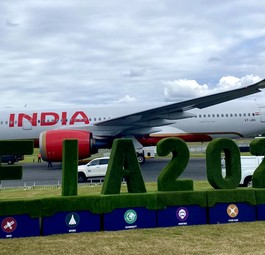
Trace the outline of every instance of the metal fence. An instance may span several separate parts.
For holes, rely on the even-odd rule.
[[[4,191],[8,190],[12,191],[13,190],[36,190],[55,189],[61,189],[62,184],[61,184],[59,180],[58,180],[57,184],[49,184],[47,185],[39,184],[36,182],[24,182],[23,184],[19,184],[14,186],[10,186],[6,185],[4,187],[1,181],[0,185],[0,191]],[[100,179],[92,180],[88,180],[87,182],[83,183],[78,183],[78,188],[84,188],[89,187],[100,186],[102,185],[104,180],[103,178],[98,178]]]

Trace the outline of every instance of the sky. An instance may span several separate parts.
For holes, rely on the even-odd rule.
[[[265,6],[262,1],[230,0],[219,1],[215,0],[137,0],[131,1],[117,0],[0,0],[0,101],[2,107],[29,107],[72,106],[98,104],[109,104],[123,102],[175,102],[248,85],[265,78],[265,24],[264,20]],[[265,92],[259,93],[259,97],[265,97]]]

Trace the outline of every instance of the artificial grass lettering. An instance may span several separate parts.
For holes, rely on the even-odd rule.
[[[193,190],[193,180],[177,180],[177,179],[185,169],[188,163],[190,155],[188,147],[186,143],[182,140],[178,138],[165,138],[160,141],[157,145],[157,152],[159,156],[166,156],[170,153],[172,153],[172,159],[162,171],[159,176],[157,181],[158,185],[158,191],[176,191]]]
[[[113,143],[112,150],[109,162],[107,171],[103,185],[101,195],[114,194],[119,194],[120,192],[122,179],[124,178],[127,184],[127,188],[129,193],[146,193],[146,189],[139,164],[136,155],[132,140],[130,139],[116,139]]]
[[[78,191],[78,170],[77,172],[78,164],[78,141],[76,140],[65,140],[63,143],[63,157],[62,172],[63,170],[62,179],[62,196],[73,196],[77,195]]]
[[[230,139],[226,138],[215,139],[210,142],[206,150],[206,163],[207,177],[210,184],[216,189],[235,189],[239,185],[241,178],[241,169],[240,152],[238,147],[235,142]],[[221,164],[222,156],[222,152],[223,152],[225,156],[226,174],[225,178],[222,175]]]
[[[265,186],[265,162],[264,157],[261,163],[258,167],[253,174],[252,179],[252,186],[255,188],[264,188]],[[251,154],[258,156],[264,156],[265,154],[265,139],[254,139],[250,144],[250,150]]]
[[[1,156],[4,155],[31,155],[33,152],[34,146],[33,141],[29,140],[19,141],[14,141],[6,140],[4,141],[0,141],[0,162],[1,164]],[[0,164],[0,181],[3,180],[18,180],[22,179],[22,174],[23,174],[22,170],[22,166],[4,166]]]

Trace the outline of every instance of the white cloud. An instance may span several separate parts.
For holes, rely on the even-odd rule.
[[[234,89],[253,84],[261,80],[259,76],[248,75],[240,78],[232,76],[227,76],[220,79],[218,83],[215,87],[211,87],[206,84],[200,85],[197,81],[193,80],[186,80],[180,79],[178,80],[165,82],[164,96],[167,101],[171,101],[182,100],[190,98],[204,96],[206,95]]]
[[[146,69],[133,68],[125,72],[124,73],[123,75],[126,77],[135,78],[144,76],[147,71]]]
[[[127,95],[123,98],[122,98],[115,102],[120,103],[132,103],[137,101],[136,98],[132,97],[128,95]]]
[[[230,76],[222,77],[217,85],[217,90],[227,90],[234,89],[252,84],[253,84],[261,80],[262,79],[258,76],[251,75],[247,75],[245,76],[240,78],[232,76]]]
[[[188,98],[200,96],[207,94],[209,91],[208,85],[204,84],[202,85],[198,84],[198,82],[194,80],[180,79],[178,80],[165,82],[164,97],[165,95],[166,100],[173,100],[179,98]]]

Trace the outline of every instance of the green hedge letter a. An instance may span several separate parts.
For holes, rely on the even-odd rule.
[[[131,139],[116,139],[113,143],[112,150],[105,179],[103,185],[101,193],[106,195],[109,194],[120,194],[121,183],[124,177],[127,183],[127,188],[129,193],[146,193],[146,189],[139,164],[136,155],[135,149],[133,143]]]

